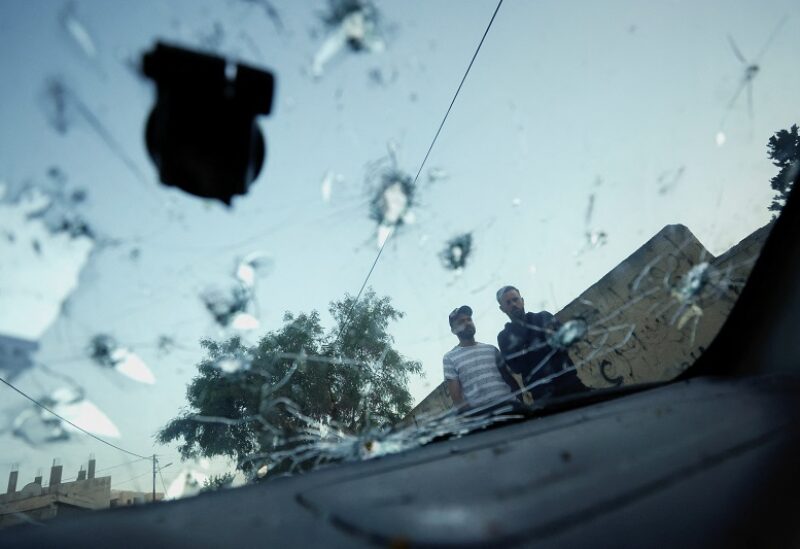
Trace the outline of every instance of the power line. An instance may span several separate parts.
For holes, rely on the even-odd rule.
[[[151,459],[151,456],[146,458],[140,458],[133,460],[128,461],[120,464],[96,470],[95,473],[99,473],[107,471],[142,461],[144,459]],[[64,482],[72,481],[77,479],[77,477],[71,477],[64,480]]]
[[[0,381],[7,386],[42,409],[48,412],[59,419],[94,439],[106,445],[125,453],[141,459],[151,459],[152,456],[143,456],[120,447],[101,438],[91,433],[60,415],[28,395],[1,377],[0,376]]]
[[[146,472],[118,483],[115,483],[116,487],[138,479],[144,476],[152,474],[151,473],[150,469]]]
[[[480,50],[500,8],[504,0],[499,0],[494,12],[475,51],[456,91],[434,137],[414,179],[414,185],[415,185],[434,146],[456,100]]]
[[[419,177],[441,132],[446,121],[469,73],[491,27],[504,0],[499,0],[491,18],[475,51],[441,122],[413,180],[412,186],[416,186]],[[340,329],[336,339],[337,342],[344,332],[350,320],[351,315],[361,297],[366,286],[379,260],[386,245],[393,234],[394,234],[396,225],[392,225],[378,252],[352,305]]]

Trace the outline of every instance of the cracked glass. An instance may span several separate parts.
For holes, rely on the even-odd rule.
[[[552,406],[581,406],[589,395],[623,396],[628,389],[672,381],[688,370],[713,340],[744,286],[800,165],[797,110],[800,7],[790,0],[751,4],[536,2],[504,2],[471,66],[470,61],[495,10],[496,2],[398,4],[353,0],[304,3],[248,0],[125,3],[94,0],[34,3],[12,0],[0,5],[3,77],[0,143],[0,321],[0,413],[4,471],[19,471],[18,490],[4,496],[0,525],[40,520],[40,515],[15,511],[23,485],[47,492],[49,464],[58,457],[68,478],[86,473],[89,453],[110,477],[109,502],[118,491],[170,499],[413,450],[428,444],[548,413]],[[235,81],[242,65],[271,72],[277,80],[271,113],[254,118],[266,142],[263,168],[230,206],[165,185],[146,141],[146,125],[157,99],[157,86],[143,71],[142,58],[160,42],[226,59],[224,81]],[[442,359],[464,341],[461,307],[467,304],[475,341],[500,348],[484,358],[503,395],[482,399],[462,358],[447,381]],[[160,476],[152,489],[153,462]]]

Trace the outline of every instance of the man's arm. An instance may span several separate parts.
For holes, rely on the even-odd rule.
[[[533,404],[533,397],[529,391],[524,390],[525,384],[521,374],[513,372],[503,357],[499,349],[496,354],[496,364],[504,380],[514,394],[518,395],[518,400],[529,406]]]
[[[443,358],[443,371],[446,388],[456,408],[461,408],[466,405],[461,384],[458,375],[458,370],[455,363],[445,355]]]
[[[513,392],[519,388],[516,383],[512,376],[512,373],[501,353],[498,349],[496,349],[495,358],[496,365],[503,379]]]
[[[461,407],[466,404],[464,399],[463,392],[459,379],[446,379],[446,387],[449,394],[453,402],[456,407]]]

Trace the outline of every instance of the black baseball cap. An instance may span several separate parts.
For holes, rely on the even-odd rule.
[[[449,323],[451,327],[458,316],[462,314],[465,314],[471,317],[474,311],[467,305],[463,305],[458,307],[451,312],[448,317]]]

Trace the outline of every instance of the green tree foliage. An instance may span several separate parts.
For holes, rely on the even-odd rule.
[[[775,133],[769,140],[767,145],[769,158],[773,160],[773,164],[779,168],[779,172],[770,181],[772,189],[777,192],[769,209],[776,212],[780,212],[785,204],[787,198],[800,171],[800,135],[798,135],[798,127],[795,123],[789,130],[781,130]]]
[[[378,297],[370,290],[356,303],[352,295],[331,303],[329,310],[337,326],[329,333],[325,333],[318,313],[285,314],[283,328],[268,333],[253,347],[247,349],[237,337],[221,342],[205,340],[201,343],[208,353],[198,366],[198,374],[187,387],[187,407],[155,435],[160,443],[180,441],[179,450],[183,458],[222,456],[233,458],[244,471],[251,471],[259,464],[249,456],[260,455],[267,462],[269,454],[302,443],[296,440],[311,421],[334,424],[346,432],[355,433],[369,427],[395,424],[412,409],[412,399],[407,387],[411,375],[421,374],[421,363],[407,360],[392,348],[393,338],[388,332],[389,324],[404,315],[392,306],[388,297]],[[227,374],[223,365],[243,361],[250,366]],[[271,468],[271,473],[286,468]]]
[[[205,492],[216,491],[230,486],[234,479],[234,474],[229,472],[219,475],[214,475],[208,478],[203,482],[203,486],[199,492]]]

